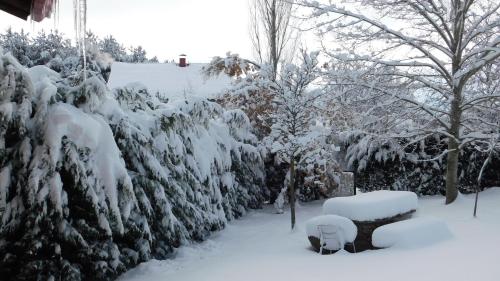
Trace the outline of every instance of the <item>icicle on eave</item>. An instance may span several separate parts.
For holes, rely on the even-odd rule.
[[[83,58],[83,72],[84,80],[88,79],[87,78],[87,73],[86,68],[87,70],[86,46],[86,38],[87,4],[86,0],[73,0],[74,16],[74,27],[76,36],[75,41],[76,39],[76,44],[79,51]]]
[[[87,10],[87,0],[73,0],[74,16],[74,25],[76,44],[80,54],[83,56],[83,75],[85,81],[87,78],[87,69],[86,46],[86,32]],[[57,26],[59,23],[59,18],[60,0],[32,0],[30,16],[30,20],[32,25],[32,29],[34,30],[34,23],[39,22],[46,18],[54,17],[54,29],[57,30]]]
[[[57,26],[59,22],[59,10],[60,0],[32,0],[31,2],[29,22],[31,26],[31,29],[34,33],[35,29],[35,23],[40,22],[46,18],[54,18],[54,30],[57,30]]]

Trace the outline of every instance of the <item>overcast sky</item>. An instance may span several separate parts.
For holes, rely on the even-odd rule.
[[[251,45],[248,35],[248,0],[100,0],[87,0],[88,5],[87,28],[99,36],[113,35],[116,39],[127,47],[141,45],[146,49],[148,57],[157,55],[161,61],[168,59],[176,59],[179,54],[186,53],[190,62],[206,62],[216,55],[224,55],[228,50],[246,57],[252,57]],[[46,19],[41,23],[30,23],[0,11],[0,28],[2,32],[10,26],[16,30],[23,29],[31,33],[35,33],[42,29],[48,30],[56,28],[70,38],[74,38],[72,0],[60,0],[59,22],[55,23],[54,19]]]

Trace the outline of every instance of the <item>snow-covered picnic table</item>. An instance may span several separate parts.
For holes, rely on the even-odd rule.
[[[407,219],[416,211],[418,203],[418,199],[415,193],[406,191],[391,191],[384,190],[380,191],[375,191],[347,197],[339,197],[328,199],[323,205],[323,213],[326,215],[336,215],[348,218],[358,227],[358,234],[354,242],[358,251],[361,250],[372,249],[372,234],[375,229],[383,225]]]

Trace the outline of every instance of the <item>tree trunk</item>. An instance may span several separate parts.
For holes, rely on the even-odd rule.
[[[295,214],[295,160],[292,156],[292,158],[290,162],[290,181],[289,185],[290,199],[291,221],[291,229],[293,230],[294,228],[296,219]]]
[[[457,198],[458,194],[457,184],[458,182],[458,161],[459,155],[458,146],[454,140],[450,139],[448,146],[449,151],[447,157],[446,183],[446,204],[450,204]]]
[[[473,213],[473,217],[476,217],[477,213],[478,199],[480,188],[480,187],[478,184],[476,191],[475,198],[474,209]]]
[[[270,32],[269,36],[270,52],[270,62],[272,65],[272,72],[273,70],[272,77],[272,81],[275,81],[277,76],[278,57],[277,50],[278,46],[277,45],[277,38],[278,34],[277,25],[277,12],[278,14],[276,0],[273,0],[271,4],[270,18],[271,22],[270,27],[269,33]]]
[[[446,205],[454,202],[458,195],[458,190],[457,186],[458,182],[458,171],[459,153],[460,155],[459,146],[460,130],[461,110],[460,106],[462,97],[461,96],[461,88],[456,88],[453,90],[454,94],[454,98],[451,103],[450,114],[450,125],[449,134],[456,138],[449,137],[448,144],[447,164],[446,169]]]

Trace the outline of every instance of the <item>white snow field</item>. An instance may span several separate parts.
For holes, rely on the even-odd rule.
[[[230,87],[232,79],[225,75],[221,75],[207,79],[201,74],[202,68],[207,64],[193,63],[186,67],[180,67],[173,63],[148,63],[142,64],[114,62],[111,68],[111,73],[108,84],[109,88],[123,87],[130,83],[139,82],[147,87],[153,93],[159,92],[165,97],[172,99],[176,99],[193,96],[202,97],[213,97],[225,91]]]
[[[454,204],[444,206],[444,197],[438,196],[420,198],[416,217],[434,217],[445,221],[454,236],[448,240],[416,248],[392,248],[366,251],[354,254],[342,251],[332,255],[321,255],[311,250],[305,231],[305,221],[322,213],[322,201],[304,204],[297,209],[298,228],[291,233],[289,212],[277,215],[272,207],[252,212],[244,218],[230,223],[225,230],[215,233],[208,241],[190,246],[182,247],[178,250],[174,259],[159,261],[155,260],[144,263],[123,275],[119,280],[124,281],[140,280],[157,281],[219,281],[223,280],[240,281],[271,280],[304,281],[308,280],[413,281],[500,281],[500,203],[500,188],[492,188],[480,194],[480,198],[477,218],[472,218],[474,195],[460,196]]]

